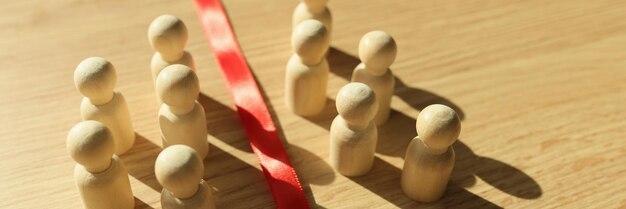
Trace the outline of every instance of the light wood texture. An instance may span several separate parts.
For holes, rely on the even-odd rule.
[[[328,50],[330,37],[324,25],[320,21],[309,19],[303,21],[297,25],[291,37],[291,42],[293,50],[293,54],[287,63],[285,71],[285,88],[284,92],[286,105],[294,114],[302,116],[313,116],[318,114],[323,111],[327,101],[326,96],[329,72],[329,65],[324,55]]]
[[[202,178],[204,173],[202,161],[195,149],[185,145],[173,145],[164,149],[157,158],[155,164],[155,174],[158,181],[164,187],[161,193],[161,204],[164,209],[192,209],[197,208],[214,209],[215,205],[210,188]]]
[[[354,69],[351,81],[364,83],[371,87],[375,92],[378,103],[378,110],[374,119],[376,125],[381,125],[387,121],[390,112],[391,98],[392,98],[395,84],[395,77],[389,68],[393,63],[397,55],[397,47],[395,42],[390,35],[382,31],[372,31],[364,35],[359,42],[359,56],[361,63]]]
[[[115,147],[114,136],[108,128],[103,124],[99,122],[91,120],[87,120],[76,124],[70,131],[67,137],[67,148],[70,155],[77,163],[74,170],[74,176],[77,190],[78,190],[82,199],[83,205],[86,209],[108,209],[112,208],[129,209],[134,208],[135,204],[128,175],[128,171],[119,157],[114,155]]]
[[[156,90],[163,103],[158,113],[159,126],[161,131],[162,143],[163,147],[166,147],[177,144],[183,144],[191,147],[196,150],[198,154],[202,159],[206,158],[209,150],[207,139],[207,126],[205,112],[204,108],[196,100],[199,94],[199,82],[197,77],[192,69],[184,65],[179,64],[175,64],[167,67],[160,73],[156,81]]]
[[[115,149],[115,154],[120,155],[126,152],[131,148],[135,141],[135,135],[127,103],[123,94],[114,90],[117,80],[117,74],[113,65],[105,59],[100,57],[92,57],[84,60],[79,64],[74,73],[74,82],[76,87],[84,97],[80,105],[81,117],[85,120],[95,120],[104,124],[112,132]]]
[[[374,91],[368,86],[362,83],[353,82],[348,84],[341,88],[336,98],[336,103],[338,114],[333,121],[330,128],[329,153],[329,157],[330,165],[338,172],[346,176],[361,176],[370,171],[373,164],[378,135],[377,128],[373,120],[377,112],[378,104]]]
[[[372,171],[362,177],[348,178],[334,172],[328,163],[329,127],[337,112],[331,99],[321,115],[307,119],[292,114],[284,104],[285,65],[290,56],[291,15],[299,1],[271,1],[229,0],[224,2],[244,53],[267,97],[287,150],[312,204],[320,208],[466,208],[484,206],[514,208],[617,208],[625,206],[626,175],[626,83],[626,3],[618,0],[523,1],[379,0],[332,0],[327,3],[333,14],[332,48],[328,57],[330,69],[327,97],[333,99],[341,87],[349,82],[352,71],[358,63],[358,41],[367,31],[382,30],[393,36],[398,45],[398,56],[392,67],[397,82],[392,99],[390,119],[379,129],[379,141]],[[138,208],[160,208],[160,186],[154,175],[154,162],[161,148],[154,88],[149,63],[154,52],[146,39],[146,31],[154,17],[170,13],[184,21],[189,31],[188,51],[193,54],[196,61],[201,93],[198,101],[205,107],[211,150],[205,168],[211,174],[206,180],[213,189],[217,208],[268,208],[273,206],[262,172],[245,136],[226,86],[201,30],[192,1],[130,1],[22,0],[4,2],[0,10],[0,61],[2,65],[0,83],[0,208],[81,208],[81,201],[72,176],[75,163],[66,152],[65,139],[69,129],[81,120],[79,106],[82,97],[73,85],[73,72],[79,61],[92,56],[107,57],[118,71],[117,89],[125,94],[137,136],[134,147],[121,157],[127,167]],[[400,175],[407,144],[416,135],[415,120],[422,108],[440,102],[456,109],[464,129],[455,145],[456,164],[445,194],[437,203],[418,204],[400,190]]]
[[[446,106],[438,104],[428,106],[422,110],[418,116],[416,124],[416,128],[418,135],[410,141],[406,151],[401,179],[401,186],[404,192],[411,198],[420,202],[433,202],[441,198],[444,193],[454,166],[455,158],[455,154],[454,150],[451,146],[457,139],[461,131],[460,121],[454,110]]]

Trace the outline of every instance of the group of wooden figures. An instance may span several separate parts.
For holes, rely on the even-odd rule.
[[[329,157],[330,163],[334,169],[343,175],[351,177],[367,174],[373,165],[375,151],[378,140],[377,126],[386,122],[389,117],[391,100],[394,91],[395,79],[389,68],[396,58],[397,48],[394,39],[388,34],[382,31],[373,31],[364,35],[359,43],[358,54],[361,61],[354,69],[350,83],[342,87],[336,97],[336,107],[339,115],[333,120],[330,128]],[[287,106],[294,113],[301,116],[312,116],[321,113],[326,104],[327,84],[330,64],[325,60],[329,49],[332,26],[332,18],[329,10],[326,6],[326,0],[305,0],[297,6],[293,16],[293,32],[291,38],[293,54],[286,65],[285,98]],[[411,140],[407,148],[401,180],[401,188],[410,198],[422,202],[436,201],[443,195],[454,165],[455,154],[451,146],[460,135],[460,121],[454,110],[444,105],[436,104],[425,107],[417,117],[416,128],[419,136]]]
[[[199,93],[199,81],[194,71],[195,67],[192,56],[184,50],[187,39],[187,29],[181,20],[171,15],[163,15],[156,18],[149,27],[148,35],[150,44],[156,51],[151,60],[151,68],[159,105],[158,119],[164,148],[155,161],[155,175],[158,181],[163,187],[161,194],[161,204],[163,209],[210,209],[215,207],[211,188],[203,179],[205,171],[203,162],[208,155],[209,147],[207,136],[205,111],[197,100]],[[69,132],[66,145],[70,155],[77,163],[75,170],[75,180],[85,208],[92,209],[125,209],[134,208],[134,200],[126,168],[118,156],[128,151],[134,143],[135,135],[126,101],[121,93],[114,90],[117,79],[116,70],[110,62],[101,57],[93,57],[83,60],[74,71],[74,81],[77,88],[84,97],[80,108],[83,121],[75,125]]]
[[[206,176],[203,162],[209,153],[205,112],[197,100],[199,93],[199,80],[195,73],[195,66],[192,56],[184,48],[187,41],[187,29],[181,20],[171,15],[163,15],[156,18],[150,25],[148,32],[149,41],[155,52],[151,61],[151,69],[159,105],[158,119],[164,148],[155,161],[155,176],[163,188],[161,195],[161,204],[164,209],[201,208],[215,208],[211,187],[202,179]],[[117,76],[114,66],[104,58],[92,57],[84,60],[78,65],[74,73],[75,86],[84,97],[81,103],[80,110],[83,121],[75,125],[68,134],[66,146],[70,155],[77,163],[74,173],[77,186],[86,209],[134,208],[134,201],[127,170],[118,156],[128,151],[134,143],[135,135],[125,97],[115,89]],[[391,97],[393,93],[394,77],[389,69],[396,56],[396,44],[392,37],[381,31],[375,31],[365,34],[359,44],[359,56],[362,62],[354,70],[351,83],[342,87],[336,98],[338,116],[333,120],[330,131],[330,163],[334,169],[343,175],[350,177],[364,175],[372,168],[375,150],[378,139],[377,126],[385,123],[389,116]],[[293,17],[294,28],[291,40],[294,54],[287,63],[285,81],[285,98],[288,108],[299,116],[311,116],[320,113],[325,107],[329,65],[326,59],[330,43],[331,17],[325,0],[305,0],[296,7]],[[454,164],[454,151],[450,146],[458,137],[460,130],[460,121],[454,110],[444,105],[431,105],[422,110],[417,119],[416,126],[419,136],[411,140],[407,149],[401,180],[402,189],[410,198],[423,202],[436,201],[443,194]]]

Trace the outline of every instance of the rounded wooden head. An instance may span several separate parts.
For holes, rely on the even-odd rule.
[[[192,69],[184,65],[179,64],[175,64],[167,67],[160,72],[156,81],[156,90],[161,100],[168,105],[182,107],[192,106],[199,94],[199,81],[196,75],[192,70]]]
[[[106,59],[99,57],[91,57],[82,61],[77,67],[74,72],[74,82],[76,87],[80,92],[83,95],[93,101],[98,103],[103,102],[108,102],[113,97],[113,93],[117,80],[117,75],[114,66]]]
[[[396,57],[397,53],[397,47],[395,42],[393,38],[388,34],[382,31],[373,31],[368,33],[363,36],[359,43],[359,57],[364,64],[369,68],[365,68],[373,72],[370,72],[376,75],[381,75],[385,73],[390,66],[394,61]]]
[[[161,15],[152,21],[149,27],[148,34],[148,38],[152,48],[160,53],[165,60],[172,61],[176,60],[183,56],[184,50],[188,37],[188,32],[184,23],[178,18],[172,15]]]
[[[310,11],[314,13],[318,13],[324,10],[326,6],[327,0],[304,0],[301,2],[304,2],[307,6]]]
[[[99,122],[90,120],[77,123],[70,131],[66,140],[66,147],[70,156],[78,163],[84,166],[89,172],[100,172],[105,170],[110,166],[112,157],[115,151],[115,147],[112,133],[110,131],[106,126]]]
[[[416,121],[416,128],[420,139],[423,140],[428,148],[437,151],[444,151],[457,140],[461,129],[460,120],[454,110],[447,106],[438,104],[428,106],[421,111]]]
[[[195,194],[198,188],[198,185],[203,175],[204,171],[202,161],[194,149],[188,146],[179,144],[170,146],[164,149],[158,156],[155,163],[155,174],[158,181],[162,186],[178,198],[183,199],[189,198]]]
[[[336,107],[340,116],[350,123],[364,125],[369,124],[372,119],[374,118],[378,108],[378,103],[374,91],[370,87],[365,84],[357,82],[352,82],[342,87],[338,93],[336,100]]]
[[[328,32],[323,23],[317,20],[309,19],[301,22],[296,26],[292,34],[291,41],[292,47],[294,52],[299,55],[303,63],[307,65],[316,65],[321,61],[329,47],[329,43],[330,39]]]

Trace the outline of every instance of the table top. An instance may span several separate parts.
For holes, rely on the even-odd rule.
[[[311,204],[318,208],[605,208],[626,207],[626,119],[626,52],[626,4],[620,1],[492,1],[406,0],[330,1],[328,5],[333,15],[332,48],[328,56],[331,69],[328,92],[329,104],[320,116],[305,118],[289,113],[283,101],[284,69],[290,53],[291,14],[298,1],[262,1],[228,0],[225,4],[244,53],[265,95],[289,154]],[[135,146],[121,158],[127,166],[138,208],[159,208],[160,187],[153,173],[155,159],[161,149],[154,89],[148,64],[153,52],[147,41],[147,28],[153,18],[168,13],[180,17],[190,30],[187,50],[193,54],[201,83],[200,101],[207,113],[210,152],[206,167],[211,174],[207,180],[214,190],[218,208],[272,208],[273,202],[259,165],[251,150],[216,62],[203,35],[192,1],[128,1],[28,0],[4,2],[0,10],[0,63],[4,66],[0,78],[0,208],[81,208],[81,202],[72,176],[75,163],[67,154],[65,140],[68,130],[80,120],[79,105],[81,97],[73,83],[73,72],[79,61],[91,56],[101,56],[111,60],[118,72],[117,88],[127,99],[137,137]],[[336,112],[333,102],[339,88],[349,82],[350,73],[358,63],[357,48],[360,37],[371,30],[383,30],[392,35],[398,44],[398,58],[391,68],[397,81],[389,122],[379,127],[379,140],[374,166],[370,173],[362,177],[348,178],[334,172],[328,163],[329,125]],[[416,135],[415,119],[422,108],[433,103],[447,104],[457,110],[463,120],[460,140],[453,145],[457,155],[456,165],[444,197],[436,203],[422,204],[410,200],[401,192],[399,179],[406,145]]]

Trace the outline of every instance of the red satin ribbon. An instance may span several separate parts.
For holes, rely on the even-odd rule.
[[[307,200],[298,178],[278,135],[275,126],[249,67],[241,51],[227,16],[220,0],[196,0],[197,11],[206,36],[221,67],[222,72],[227,81],[231,95],[234,99],[237,110],[249,139],[250,144],[260,163],[278,209],[306,209],[310,208]]]

